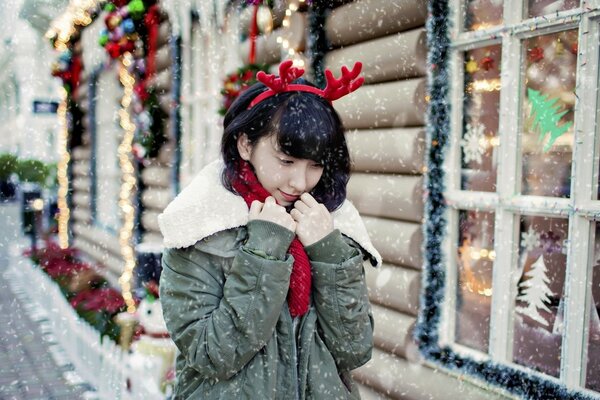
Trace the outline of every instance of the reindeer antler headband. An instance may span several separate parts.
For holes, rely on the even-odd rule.
[[[281,63],[279,67],[279,77],[260,71],[257,75],[257,80],[266,85],[269,89],[253,99],[248,108],[249,109],[267,98],[283,92],[297,91],[313,93],[318,95],[332,102],[356,90],[364,83],[364,77],[358,77],[362,68],[362,63],[356,62],[352,70],[348,70],[346,66],[341,67],[342,76],[337,80],[329,69],[325,70],[326,85],[325,89],[320,89],[312,86],[301,84],[290,83],[304,74],[304,69],[293,67],[293,60],[286,60]]]

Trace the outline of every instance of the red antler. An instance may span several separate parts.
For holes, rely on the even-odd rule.
[[[336,100],[352,92],[360,87],[364,81],[364,77],[358,77],[362,69],[362,62],[356,62],[352,70],[350,72],[346,66],[341,67],[342,76],[338,79],[336,79],[331,71],[327,69],[325,73],[327,84],[323,92],[323,97],[324,97],[331,101]]]
[[[261,82],[275,92],[279,93],[286,89],[287,85],[304,74],[304,70],[299,68],[293,67],[293,60],[286,60],[280,64],[279,71],[279,77],[272,74],[267,74],[261,70],[257,74],[257,80]]]
[[[261,71],[256,74],[257,80],[261,82],[269,88],[254,98],[248,107],[251,108],[265,99],[282,92],[296,91],[313,93],[326,99],[331,102],[340,98],[356,90],[364,83],[364,77],[358,77],[362,68],[362,63],[356,62],[351,72],[344,65],[341,69],[342,75],[339,79],[334,78],[333,74],[327,69],[325,73],[327,84],[326,88],[322,90],[316,87],[304,84],[297,84],[291,83],[304,74],[304,69],[293,67],[293,60],[286,60],[280,64],[279,71],[279,77]]]

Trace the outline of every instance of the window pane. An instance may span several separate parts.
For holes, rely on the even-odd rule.
[[[595,240],[594,249],[593,268],[590,310],[589,335],[587,354],[587,363],[586,388],[600,392],[600,300],[600,223],[596,222],[595,231]]]
[[[458,261],[456,338],[456,342],[487,353],[489,342],[489,329],[491,305],[492,269],[495,257],[494,246],[494,212],[460,211],[459,218],[457,253]]]
[[[502,24],[503,20],[503,0],[466,0],[466,4],[464,10],[464,26],[465,30],[470,31],[485,29]]]
[[[462,162],[461,190],[496,191],[496,174],[497,162],[500,86],[501,45],[494,45],[464,52],[464,106],[463,136],[460,142]]]
[[[122,94],[123,90],[114,75],[109,72],[103,72],[98,79],[97,88],[102,88],[102,95],[97,94],[96,103],[96,146],[94,154],[96,165],[96,219],[96,223],[104,228],[117,231],[121,225],[118,203],[121,178],[121,173],[118,163],[118,153],[119,139],[122,135],[119,116],[120,104],[116,101]]]
[[[517,286],[517,296],[515,304],[514,349],[513,357],[515,362],[551,375],[558,377],[559,373],[563,323],[563,294],[566,260],[566,241],[568,233],[568,219],[537,216],[521,216],[520,223],[518,272],[514,277],[513,285]]]
[[[570,182],[573,141],[573,128],[577,51],[577,29],[533,38],[522,41],[525,60],[525,71],[522,108],[522,183],[521,194],[561,197],[570,197]]]
[[[569,10],[574,8],[579,7],[580,0],[528,0],[527,5],[527,11],[525,14],[529,18],[555,13],[561,11]]]

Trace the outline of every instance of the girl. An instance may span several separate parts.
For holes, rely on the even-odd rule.
[[[345,198],[350,165],[342,124],[330,101],[354,90],[362,83],[359,62],[351,72],[344,68],[339,81],[327,70],[328,89],[320,90],[299,77],[304,71],[294,68],[289,60],[280,65],[280,77],[261,74],[259,80],[236,100],[225,117],[221,159],[207,166],[165,210],[159,221],[165,244],[160,290],[164,317],[171,335],[179,350],[176,369],[177,377],[174,399],[359,399],[359,393],[350,376],[350,371],[366,363],[371,357],[373,324],[364,278],[363,259],[369,258],[375,266],[382,260],[370,241],[357,211]]]

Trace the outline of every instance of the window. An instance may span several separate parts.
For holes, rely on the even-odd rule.
[[[238,24],[236,19],[225,24],[217,17],[224,10],[217,10],[216,14],[210,2],[201,2],[197,10],[190,14],[183,29],[186,33],[183,38],[182,54],[183,68],[183,81],[191,84],[182,86],[182,118],[183,128],[181,149],[182,147],[181,182],[183,187],[207,164],[219,157],[222,132],[222,118],[218,113],[221,103],[223,78],[225,74],[238,68],[240,64],[235,51],[222,51],[227,48],[233,48],[238,45],[230,40],[238,40],[238,35],[225,31],[229,29],[237,29]]]
[[[122,97],[123,91],[115,68],[110,68],[100,73],[97,81],[94,101],[95,105],[95,125],[94,130],[95,136],[93,154],[95,166],[94,194],[95,216],[94,223],[99,226],[114,233],[118,231],[121,224],[118,203],[121,180],[121,173],[118,163],[118,148],[123,132],[119,123],[120,98]]]
[[[562,0],[450,0],[450,10],[457,10],[451,21],[449,64],[450,135],[444,164],[447,231],[443,239],[444,268],[446,272],[443,301],[437,307],[441,319],[436,331],[440,347],[447,345],[453,357],[436,356],[444,363],[453,364],[448,360],[469,359],[483,367],[472,368],[480,378],[487,379],[500,369],[546,383],[555,390],[574,390],[575,396],[600,390],[600,232],[595,221],[600,215],[599,181],[600,131],[598,127],[598,45],[600,14],[598,1]],[[462,361],[451,366],[463,368]]]

